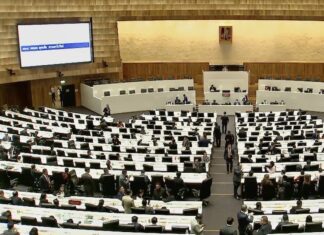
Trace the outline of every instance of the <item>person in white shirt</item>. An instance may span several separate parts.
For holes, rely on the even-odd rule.
[[[270,165],[266,166],[265,168],[267,172],[271,174],[276,172],[276,167],[273,161],[272,162],[271,160]]]
[[[194,218],[191,222],[191,233],[195,234],[196,235],[202,235],[204,231],[205,226],[202,222],[202,216],[203,215],[200,214],[196,215],[195,220]]]

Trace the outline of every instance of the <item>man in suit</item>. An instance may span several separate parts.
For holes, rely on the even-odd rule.
[[[241,167],[242,166],[238,164],[234,169],[233,176],[234,195],[234,199],[235,197],[238,201],[239,199],[239,197],[237,192],[239,187],[240,187],[241,183],[241,179],[243,174]]]
[[[261,226],[257,231],[255,234],[258,235],[266,235],[271,233],[272,232],[272,228],[271,224],[268,220],[268,217],[266,216],[262,216],[261,219]]]
[[[14,226],[14,223],[12,222],[8,222],[7,226],[7,230],[6,230],[1,234],[6,235],[18,235],[20,234]]]
[[[201,135],[198,142],[198,146],[201,147],[208,147],[208,146],[210,142],[211,141],[207,139],[207,135],[204,133],[202,137]]]
[[[39,179],[39,186],[42,193],[51,193],[52,189],[52,186],[51,181],[49,177],[47,169],[44,168],[42,172],[43,173]]]
[[[219,234],[222,235],[237,235],[237,231],[233,226],[234,219],[232,217],[228,217],[227,219],[227,223],[225,227],[221,229]]]
[[[238,224],[239,235],[245,235],[246,230],[248,226],[252,221],[253,223],[253,216],[249,216],[247,212],[247,206],[243,204],[241,207],[240,213],[239,211],[237,214]]]
[[[275,229],[276,232],[280,233],[282,229],[282,226],[288,224],[292,224],[292,222],[289,222],[289,218],[287,214],[284,214],[282,217],[281,222],[279,222]]]
[[[133,216],[132,218],[132,222],[129,224],[134,225],[135,229],[135,232],[143,232],[144,230],[143,224],[142,226],[139,222],[138,224],[138,218],[137,216]]]
[[[214,145],[217,145],[215,146],[220,147],[221,145],[221,132],[220,127],[217,122],[216,124],[215,122],[214,133]]]
[[[229,120],[228,116],[227,116],[225,111],[222,117],[221,116],[222,126],[222,133],[226,133],[227,131],[227,127]]]
[[[152,195],[152,199],[155,200],[161,200],[165,198],[166,197],[166,193],[164,188],[160,186],[162,185],[160,183],[156,183],[155,188]]]
[[[231,144],[230,144],[225,148],[224,157],[225,161],[226,159],[226,164],[227,174],[228,174],[233,171],[233,161],[235,153],[233,148]]]
[[[128,189],[129,185],[129,182],[127,172],[126,170],[122,170],[122,173],[119,177],[119,187],[121,187],[121,186],[125,188],[126,189]]]
[[[225,137],[225,149],[228,145],[229,144],[234,145],[234,135],[229,131],[228,131]]]
[[[124,211],[126,214],[130,214],[131,212],[131,208],[134,207],[135,207],[134,201],[132,197],[131,198],[131,194],[130,190],[126,190],[125,193],[125,194],[122,198],[122,205],[124,209]]]
[[[296,202],[296,206],[293,206],[290,211],[291,214],[295,214],[297,209],[303,209],[302,206],[302,202],[303,201],[299,200]]]
[[[22,203],[23,203],[21,198],[18,196],[18,192],[16,191],[14,192],[13,193],[11,199],[10,197],[11,201],[11,204],[14,205],[22,205]]]
[[[85,196],[88,196],[93,197],[94,193],[94,182],[92,176],[90,174],[90,168],[88,167],[85,168],[85,172],[81,177],[81,184],[82,184],[84,188],[84,192]]]

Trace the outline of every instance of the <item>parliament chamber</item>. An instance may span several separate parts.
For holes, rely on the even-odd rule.
[[[0,234],[9,235],[103,234],[122,235],[135,234],[256,235],[279,234],[297,234],[318,235],[324,233],[324,46],[324,2],[317,0],[118,0],[58,0],[54,1],[34,0],[0,0]]]

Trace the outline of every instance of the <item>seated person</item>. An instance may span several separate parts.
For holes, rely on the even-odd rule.
[[[209,90],[211,91],[209,92],[216,92],[216,87],[213,85],[211,85]]]
[[[7,226],[7,230],[6,230],[1,234],[6,235],[20,235],[20,234],[15,227],[13,222],[8,222]]]
[[[174,103],[177,104],[181,104],[181,101],[177,96]]]
[[[16,191],[14,192],[13,193],[11,199],[10,197],[11,201],[11,204],[14,205],[22,205],[22,200],[19,196],[17,191]]]
[[[236,105],[240,105],[240,101],[239,103],[238,99],[236,99],[233,104]]]
[[[303,209],[302,206],[302,202],[303,201],[299,200],[296,202],[296,206],[293,206],[290,211],[291,214],[295,214],[297,209]]]
[[[152,200],[161,200],[165,198],[166,197],[166,193],[164,188],[162,187],[160,183],[156,183],[155,188],[152,194]]]
[[[143,224],[142,226],[139,222],[138,224],[138,217],[136,216],[132,216],[132,222],[128,224],[133,225],[134,225],[135,229],[135,232],[143,232],[144,230]]]
[[[112,144],[115,145],[120,145],[121,143],[121,142],[116,135],[114,135],[112,140]]]
[[[172,149],[177,149],[177,144],[174,138],[173,138],[171,142],[169,144],[169,148]]]
[[[198,146],[201,147],[208,147],[211,142],[211,141],[207,139],[207,135],[204,133],[202,137],[201,135],[198,142]]]
[[[276,167],[274,162],[272,161],[271,160],[270,165],[266,166],[265,165],[265,170],[269,173],[271,174],[276,172]]]
[[[281,222],[279,222],[275,229],[276,232],[281,232],[282,228],[283,225],[292,224],[292,222],[289,222],[289,218],[287,214],[284,214],[282,217]]]
[[[140,208],[144,208],[145,210],[145,214],[153,214],[153,208],[147,205],[148,203],[146,199],[143,199],[142,202],[142,206],[138,207]]]

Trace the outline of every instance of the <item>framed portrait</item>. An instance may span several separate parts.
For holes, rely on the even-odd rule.
[[[232,26],[219,26],[219,42],[232,42],[233,36],[233,31]]]

